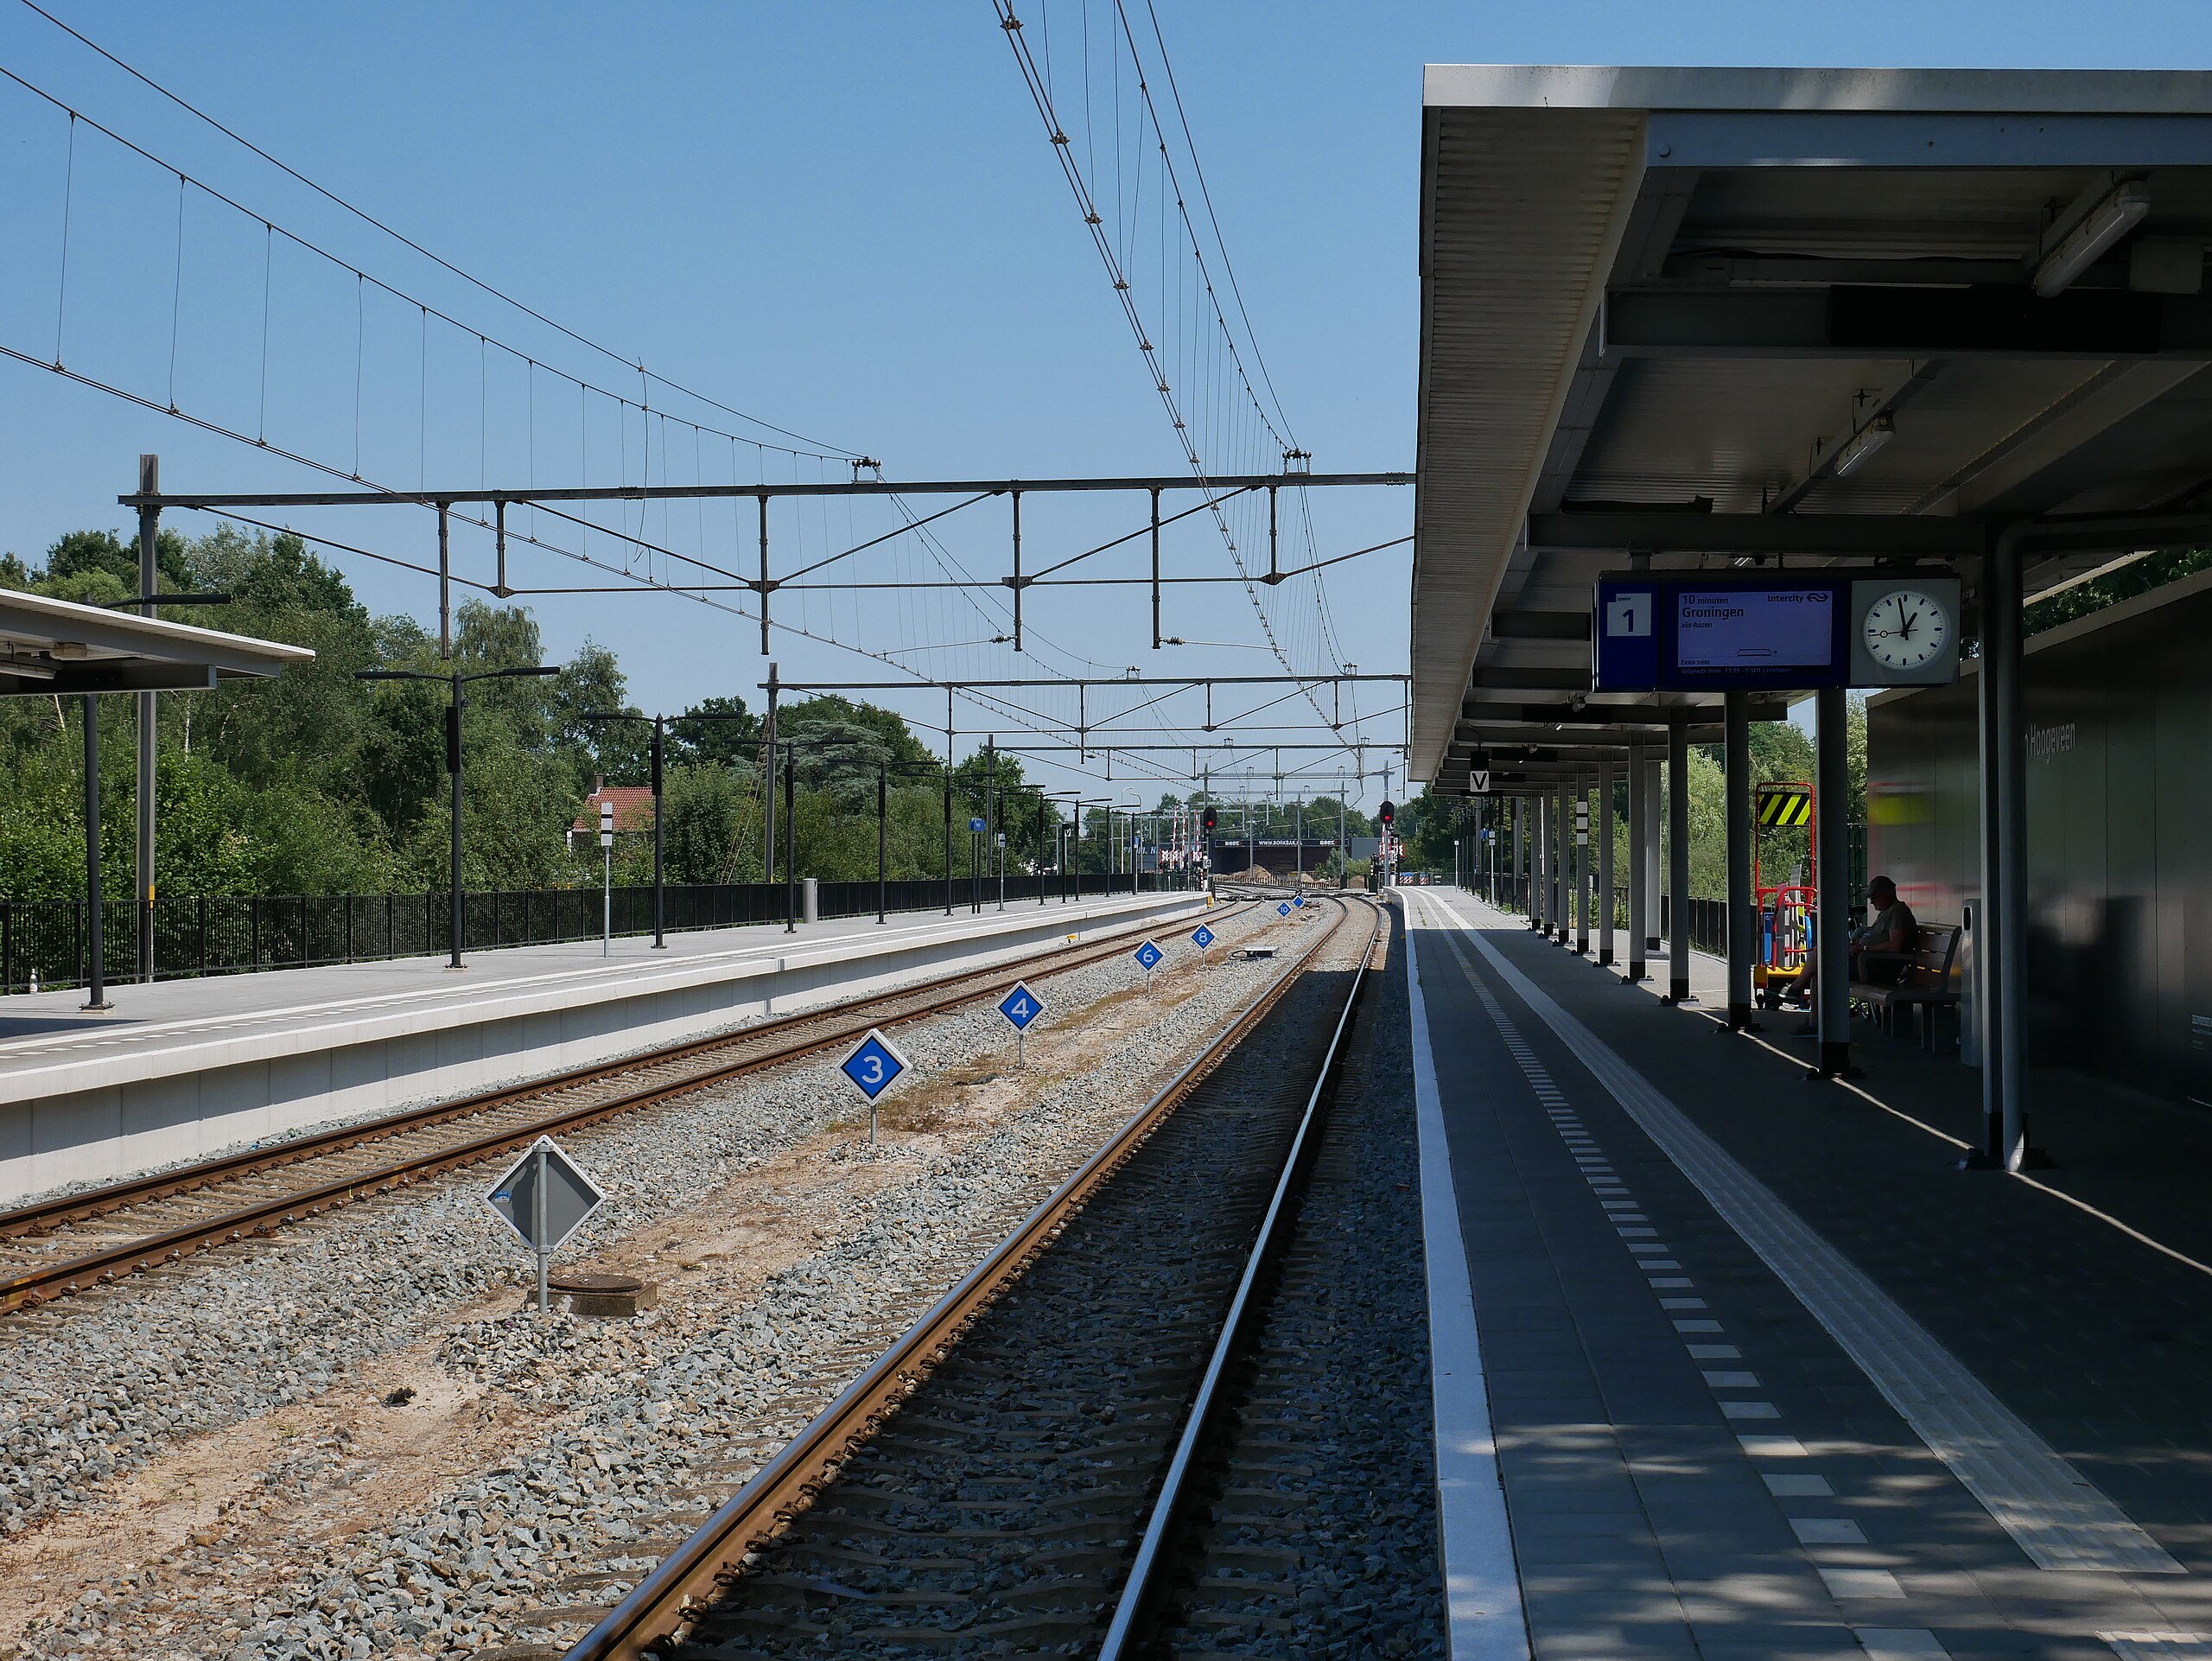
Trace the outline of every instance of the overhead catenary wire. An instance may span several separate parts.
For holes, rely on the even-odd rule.
[[[86,126],[220,205],[264,227],[273,251],[273,239],[279,235],[296,247],[377,288],[408,307],[420,309],[424,328],[432,319],[471,336],[484,333],[488,342],[519,362],[536,364],[552,374],[577,385],[582,393],[596,393],[625,410],[650,415],[650,410],[628,396],[546,363],[528,352],[486,333],[366,270],[305,235],[276,224],[271,217],[261,213],[79,110],[13,70],[0,65],[0,78],[19,87],[67,118],[70,124],[66,190],[73,197],[74,154],[78,127]],[[817,455],[820,453],[767,442],[747,434],[731,434],[705,423],[689,423],[763,449],[793,455]],[[60,370],[64,361],[61,347],[60,312],[58,305],[56,348],[52,362],[41,366]],[[855,452],[843,451],[819,455],[819,459],[849,461]],[[63,284],[61,293],[66,300],[67,212],[65,208]],[[689,397],[699,396],[671,383],[661,382]],[[756,423],[769,430],[784,431],[772,423],[761,422]],[[350,476],[339,468],[324,468],[342,476]],[[163,406],[147,401],[147,407],[159,409]],[[626,369],[635,367],[618,357]],[[219,430],[217,423],[209,423],[210,430]],[[39,363],[36,358],[26,358],[27,362]],[[259,444],[259,438],[243,441]],[[28,6],[32,0],[20,0]]]
[[[1090,179],[1071,152],[1073,149],[1058,119],[1049,66],[1041,70],[1022,37],[1022,25],[1007,0],[993,0],[994,10],[1052,145],[1057,160],[1089,227],[1094,245],[1106,268],[1124,315],[1135,334],[1171,424],[1196,476],[1205,479],[1211,467],[1190,431],[1186,410],[1162,364],[1160,346],[1151,335],[1160,333],[1179,367],[1194,360],[1192,351],[1198,331],[1185,332],[1179,290],[1172,322],[1174,334],[1148,330],[1129,283],[1130,249],[1118,247],[1106,232]],[[1161,267],[1156,285],[1162,323],[1168,323],[1167,238],[1166,226],[1171,194],[1198,278],[1244,393],[1236,414],[1255,416],[1287,460],[1298,449],[1259,400],[1214,288],[1195,226],[1192,221],[1143,66],[1142,56],[1122,0],[1114,1],[1123,41],[1137,69],[1136,87],[1151,125],[1153,143],[1149,148],[1157,151],[1160,177],[1158,198],[1162,226],[1156,243]],[[1217,511],[1215,518],[1227,552],[1239,574],[1268,648],[1287,671],[1296,667],[1280,638],[1238,544],[1237,536],[1226,516]],[[1163,54],[1166,47],[1155,16],[1153,20],[1155,38]],[[1319,633],[1326,644],[1333,632],[1323,617]],[[1249,328],[1249,313],[1238,295],[1239,311]],[[1048,0],[1039,0],[1045,22],[1049,25]],[[1146,150],[1139,149],[1140,190]],[[1218,239],[1219,225],[1209,205],[1209,217]],[[1194,312],[1199,308],[1197,290],[1188,296]],[[1312,585],[1318,595],[1324,587],[1317,576]],[[1182,124],[1186,143],[1190,137],[1186,117]],[[1179,258],[1176,276],[1179,286],[1183,270]],[[1316,699],[1313,706],[1317,716],[1323,714]],[[1118,84],[1119,52],[1116,55]]]
[[[21,0],[22,4],[128,75],[335,206],[476,289],[582,346],[633,370],[641,377],[760,428],[847,458],[861,454],[807,436],[732,406],[687,385],[648,370],[645,366],[542,313],[518,298],[455,264],[289,165],[30,0]]]
[[[365,484],[372,482],[364,476],[363,430],[369,355],[365,351],[368,320],[369,284],[375,284],[378,291],[416,309],[416,340],[418,379],[416,412],[418,426],[418,497],[427,487],[427,451],[429,423],[428,412],[430,405],[430,337],[433,324],[458,332],[463,339],[473,334],[478,340],[479,417],[480,480],[488,473],[489,424],[488,409],[492,401],[490,350],[496,346],[523,370],[521,379],[529,394],[525,399],[528,417],[526,429],[531,479],[534,485],[537,473],[537,371],[541,368],[557,379],[577,385],[582,426],[581,441],[588,456],[594,407],[604,410],[611,404],[618,420],[618,449],[625,457],[620,465],[626,483],[630,476],[626,457],[627,422],[633,417],[639,419],[644,446],[640,452],[641,476],[650,482],[657,476],[664,481],[671,477],[669,422],[692,426],[695,458],[702,442],[702,434],[712,430],[731,445],[735,472],[735,447],[739,442],[752,445],[765,475],[766,454],[770,451],[790,457],[795,469],[803,457],[812,456],[818,470],[834,459],[842,465],[852,458],[850,451],[835,457],[825,454],[766,442],[751,434],[733,432],[701,422],[689,420],[653,406],[658,400],[657,387],[685,397],[702,397],[681,384],[655,375],[620,356],[517,302],[489,284],[475,283],[477,287],[562,333],[564,336],[601,352],[639,377],[639,385],[635,394],[625,394],[546,362],[540,355],[496,338],[490,331],[474,327],[423,299],[418,299],[352,262],[340,258],[315,242],[245,207],[240,201],[213,188],[184,171],[67,105],[10,71],[0,70],[0,73],[54,108],[61,110],[68,117],[70,143],[67,179],[65,184],[65,214],[75,202],[74,182],[76,173],[75,143],[80,122],[175,178],[178,200],[172,301],[172,336],[170,357],[164,379],[156,379],[162,372],[158,368],[146,378],[162,388],[159,394],[124,386],[102,374],[77,370],[66,364],[67,283],[57,292],[56,348],[53,363],[43,362],[34,354],[0,344],[0,355],[31,366],[45,368],[78,384],[142,408],[169,416],[200,430],[336,478],[348,478]],[[262,342],[258,371],[257,432],[248,436],[233,424],[200,410],[189,410],[178,407],[177,365],[178,342],[181,334],[181,301],[186,275],[183,267],[188,220],[191,225],[195,251],[200,245],[202,217],[190,207],[191,195],[195,189],[226,211],[242,215],[263,227],[264,277],[261,324]],[[355,431],[351,468],[338,460],[316,456],[281,441],[287,436],[280,432],[272,437],[270,423],[272,390],[279,393],[274,400],[280,429],[284,425],[283,411],[290,407],[281,386],[272,389],[272,330],[280,337],[283,331],[275,328],[276,284],[274,280],[283,264],[276,245],[279,236],[289,245],[295,246],[352,277],[356,301],[355,385],[353,391]],[[688,555],[675,547],[676,534],[668,522],[669,508],[664,502],[661,512],[660,538],[657,543],[647,535],[649,505],[641,500],[633,525],[626,511],[619,509],[613,517],[620,522],[619,528],[593,523],[588,512],[575,521],[587,540],[582,550],[563,545],[561,540],[543,536],[535,527],[534,515],[531,530],[513,525],[506,526],[507,538],[521,547],[540,550],[583,564],[586,568],[603,572],[631,588],[679,594],[696,603],[714,605],[716,608],[741,618],[749,615],[743,608],[721,603],[671,580],[677,572],[655,563],[658,561],[679,561],[693,570],[723,575],[722,569],[709,560],[703,537]],[[912,524],[888,534],[892,537],[902,537],[905,530],[917,530],[916,540],[931,560],[944,560],[966,581],[958,585],[969,604],[983,603],[978,609],[995,608],[1003,614],[1003,600],[990,582],[971,576],[950,554],[938,538]],[[838,638],[845,625],[842,620],[832,614],[827,633],[813,627],[797,627],[781,619],[772,620],[772,627],[891,665],[903,674],[913,674],[917,688],[931,688],[938,684],[932,678],[918,673],[912,666],[899,664],[895,656]],[[435,575],[434,569],[351,543],[341,542],[265,521],[247,519],[244,514],[232,516],[259,528],[297,534],[333,550],[401,567],[423,576]],[[1034,650],[1024,655],[1033,655],[1037,650],[1081,667],[1096,670],[1109,667],[1057,644],[1037,631],[1033,622],[1026,625],[1025,632],[1035,637]],[[597,528],[602,536],[613,535],[624,550],[624,563],[619,566],[589,553],[590,531]],[[808,443],[815,442],[712,399],[701,400],[753,424]],[[1027,717],[1037,721],[1037,731],[1058,731],[1065,723],[1039,712],[1016,713],[1010,709],[1005,712],[1008,718],[1020,721]],[[444,268],[467,278],[468,274],[402,237],[399,240]],[[470,525],[488,531],[493,528],[486,518],[457,511],[452,516],[455,523]],[[501,594],[501,589],[454,575],[451,579],[463,587]],[[660,417],[661,454],[657,461],[652,452],[652,417]],[[950,649],[1002,644],[995,634],[981,640],[957,644]],[[893,497],[901,512],[912,519],[916,517],[903,499]],[[1218,350],[1210,336],[1199,336],[1209,353]],[[842,584],[856,598],[863,585],[858,583]],[[862,632],[860,616],[855,611],[851,623],[856,633]],[[874,543],[856,544],[848,536],[849,552]],[[826,530],[826,509],[821,509],[814,517],[825,522],[817,529]],[[1193,307],[1202,303],[1195,290],[1188,298]],[[591,401],[594,393],[607,403],[595,407]],[[826,563],[842,557],[830,553],[822,563]],[[942,636],[955,631],[941,627],[933,631]],[[284,167],[265,153],[257,151],[276,166]],[[1066,671],[1054,669],[1052,672],[1065,677]],[[929,648],[915,646],[907,649],[917,652]],[[30,9],[48,16],[35,4]],[[703,527],[703,504],[699,510]],[[889,538],[878,538],[872,542],[883,542]],[[925,601],[925,605],[941,603],[935,601]],[[353,212],[350,204],[339,203]],[[68,232],[65,224],[65,248]],[[1210,511],[1203,503],[1199,511]],[[342,389],[342,370],[339,385]],[[389,230],[378,224],[378,230]],[[1162,207],[1166,206],[1163,190]]]

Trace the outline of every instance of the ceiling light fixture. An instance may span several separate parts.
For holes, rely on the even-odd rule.
[[[2061,239],[2047,248],[2035,266],[2031,284],[2037,295],[2047,299],[2063,292],[2120,239],[2145,217],[2151,206],[2148,185],[2142,181],[2132,181],[2118,185],[2081,217]]]
[[[1853,435],[1839,451],[1832,470],[1834,476],[1840,479],[1848,476],[1885,445],[1894,435],[1893,417],[1885,412],[1876,416]]]

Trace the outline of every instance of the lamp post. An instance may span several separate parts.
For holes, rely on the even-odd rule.
[[[669,724],[723,720],[753,721],[751,712],[734,711],[689,713],[671,717],[663,715],[646,716],[636,711],[588,712],[581,718],[588,722],[633,722],[652,723],[650,778],[654,812],[654,933],[653,950],[665,950],[664,862],[664,776],[666,731]]]
[[[869,741],[864,740],[832,738],[816,740],[784,739],[781,743],[785,833],[785,932],[795,932],[798,915],[795,818],[795,779],[798,752],[802,749],[829,750],[852,747]],[[887,785],[883,775],[892,766],[907,766],[879,760],[879,923],[885,920],[882,912],[885,852],[884,815],[887,810]],[[769,792],[772,794],[774,780],[768,780]]]
[[[1023,780],[1010,782],[1007,786],[1008,791],[1028,791],[1036,792],[1038,811],[1036,853],[1038,860],[1039,897],[1040,907],[1046,903],[1046,893],[1042,866],[1044,856],[1044,811],[1046,792],[1041,784]],[[1003,887],[1003,872],[1001,872],[1001,890]]]
[[[462,794],[461,713],[465,706],[463,686],[480,680],[552,676],[561,672],[560,665],[512,667],[467,673],[456,671],[446,675],[405,670],[371,670],[357,671],[357,678],[366,680],[404,680],[447,684],[451,688],[446,722],[447,757],[450,784],[449,838],[450,843],[449,971],[463,971],[462,952],[463,935],[461,833]]]
[[[1062,878],[1063,903],[1071,903],[1073,896],[1071,886],[1073,862],[1069,846],[1071,829],[1080,831],[1080,791],[1063,789],[1048,792],[1053,805],[1055,840],[1055,853]],[[1072,799],[1068,805],[1075,811],[1067,824],[1058,821],[1059,799],[1064,797]]]

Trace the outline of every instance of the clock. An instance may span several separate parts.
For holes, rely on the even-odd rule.
[[[1950,607],[1924,588],[1903,586],[1883,589],[1861,613],[1861,643],[1867,655],[1883,669],[1900,675],[1924,669],[1954,648],[1954,633]]]

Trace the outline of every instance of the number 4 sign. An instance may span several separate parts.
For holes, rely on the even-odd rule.
[[[999,1012],[1016,1028],[1020,1053],[1019,1065],[1026,1067],[1026,1028],[1044,1013],[1046,1006],[1043,1000],[1027,987],[1026,983],[1017,982],[997,1006]]]

